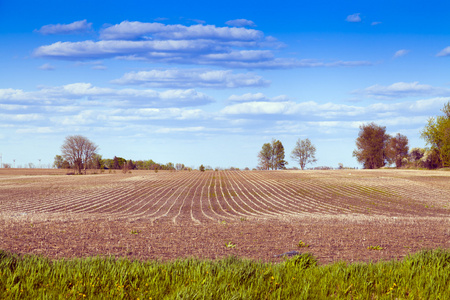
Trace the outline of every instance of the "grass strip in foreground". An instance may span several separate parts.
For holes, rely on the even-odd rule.
[[[7,299],[136,299],[321,299],[329,297],[337,298],[372,299],[443,299],[450,295],[450,251],[441,249],[421,252],[407,257],[400,261],[349,264],[342,262],[328,265],[318,266],[315,258],[307,253],[288,259],[282,263],[274,264],[230,257],[217,261],[194,259],[180,260],[168,262],[144,261],[132,261],[120,258],[93,258],[66,260],[52,260],[35,256],[20,256],[0,251],[0,299]]]

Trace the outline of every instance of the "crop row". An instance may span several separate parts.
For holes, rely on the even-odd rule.
[[[3,215],[32,214],[68,214],[109,218],[143,218],[153,220],[169,220],[175,223],[188,221],[198,224],[210,221],[224,221],[238,219],[287,217],[354,214],[392,216],[439,216],[448,215],[448,209],[438,205],[448,203],[450,199],[447,192],[434,188],[413,190],[414,185],[398,178],[380,179],[352,177],[320,176],[311,173],[293,172],[265,172],[211,171],[209,172],[170,172],[148,173],[139,176],[127,175],[58,176],[35,178],[28,180],[21,178],[13,178],[0,185],[0,207]],[[428,205],[437,198],[436,205]]]

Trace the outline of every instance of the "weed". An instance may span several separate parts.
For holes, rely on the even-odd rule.
[[[235,248],[236,246],[237,245],[230,242],[229,241],[226,245],[225,243],[225,247],[228,248]]]
[[[133,230],[135,229],[131,230],[132,231],[129,233],[134,234],[136,235],[140,233],[140,231],[138,230]]]
[[[372,250],[381,250],[385,249],[383,248],[379,245],[375,246],[368,246],[367,249]]]
[[[298,244],[297,244],[299,248],[308,248],[309,246],[309,244],[307,244],[304,242],[300,240]]]

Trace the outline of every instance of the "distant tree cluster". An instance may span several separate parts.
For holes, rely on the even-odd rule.
[[[287,163],[284,159],[285,157],[284,148],[281,142],[278,140],[273,139],[271,143],[266,143],[262,146],[262,150],[258,153],[259,163],[259,169],[264,170],[268,170],[273,169],[271,170],[285,169]]]
[[[450,167],[450,101],[442,109],[444,115],[429,119],[427,125],[421,133],[421,137],[424,138],[429,148],[425,149],[419,148],[414,148],[409,151],[408,140],[406,136],[399,134],[393,137],[386,133],[386,127],[379,126],[374,123],[365,124],[360,126],[360,131],[356,143],[357,148],[353,153],[358,162],[362,163],[365,169],[373,169],[382,167],[388,164],[395,164],[396,168],[405,167],[421,167],[431,169],[435,169],[441,167]]]
[[[409,147],[407,137],[398,133],[395,137],[392,137],[386,133],[386,127],[377,125],[374,123],[360,125],[360,131],[356,143],[357,149],[353,151],[353,156],[356,157],[357,161],[361,163],[365,169],[374,169],[383,167],[387,164],[391,164],[395,163],[396,167],[400,168],[408,154]]]
[[[55,155],[53,167],[60,169],[75,169],[80,174],[88,169],[99,169],[122,170],[126,171],[131,170],[182,170],[186,169],[185,164],[178,163],[175,165],[171,162],[164,164],[157,163],[152,160],[138,160],[134,161],[130,159],[128,160],[121,157],[115,156],[111,159],[108,158],[104,159],[97,152],[99,147],[85,137],[80,135],[75,135],[73,136],[67,136],[61,148],[62,155]]]
[[[284,160],[285,156],[285,152],[282,143],[278,140],[273,139],[271,143],[266,143],[262,146],[262,150],[258,154],[259,162],[258,169],[263,170],[273,170],[286,169],[287,161]],[[301,169],[303,170],[307,164],[311,164],[316,162],[317,160],[315,157],[316,148],[315,147],[308,138],[304,140],[298,139],[296,145],[291,154],[291,158],[299,162]]]

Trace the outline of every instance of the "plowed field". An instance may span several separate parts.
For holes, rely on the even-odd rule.
[[[23,253],[36,253],[54,257],[65,257],[95,255],[126,255],[134,257],[167,259],[193,256],[213,258],[233,254],[272,261],[274,255],[293,250],[313,252],[323,263],[342,259],[352,261],[398,257],[425,248],[450,247],[450,172],[435,171],[382,170],[298,171],[248,171],[166,172],[134,171],[130,174],[103,174],[76,176],[56,175],[25,175],[16,170],[0,172],[0,248]],[[302,248],[297,247],[300,240],[310,246]],[[383,250],[367,250],[371,246],[380,246]]]

